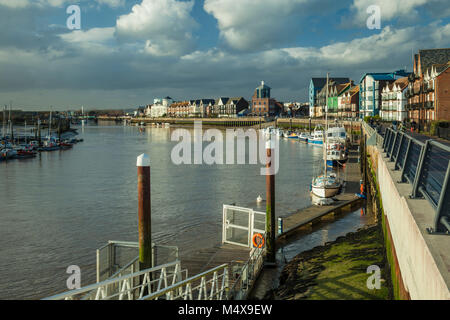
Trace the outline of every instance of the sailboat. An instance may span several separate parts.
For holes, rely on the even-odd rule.
[[[319,197],[324,198],[329,198],[335,196],[339,191],[341,187],[341,183],[336,174],[332,172],[328,172],[326,148],[323,148],[324,152],[323,156],[324,166],[324,174],[313,178],[311,186],[311,190],[313,194]],[[328,120],[327,116],[328,106],[328,72],[327,74],[327,80],[326,84],[327,88],[326,100],[325,121],[326,125],[325,132],[327,132],[328,126]],[[327,143],[327,138],[326,133],[323,137],[323,143],[326,147]]]
[[[83,127],[86,123],[86,121],[84,113],[84,106],[82,106],[81,111],[82,109],[81,114],[82,112],[82,118],[81,123]]]

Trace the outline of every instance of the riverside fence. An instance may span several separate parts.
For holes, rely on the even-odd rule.
[[[411,198],[423,198],[427,199],[434,209],[435,215],[434,222],[434,226],[426,229],[431,234],[450,234],[450,146],[430,139],[426,140],[421,140],[406,133],[387,128],[383,138],[373,131],[371,133],[377,135],[376,141],[380,143],[390,161],[395,162],[394,168],[401,171],[401,182],[412,184]]]

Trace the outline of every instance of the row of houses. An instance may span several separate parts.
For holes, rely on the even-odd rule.
[[[420,125],[428,126],[434,120],[450,120],[450,48],[446,49],[429,49],[421,50],[414,55],[413,72],[406,72],[406,70],[398,70],[393,72],[379,73],[365,73],[356,85],[352,79],[344,77],[329,78],[327,87],[325,78],[312,78],[309,87],[310,117],[323,117],[326,105],[328,105],[328,116],[338,118],[363,118],[367,116],[379,116],[386,121],[394,121],[413,120]],[[328,100],[326,99],[328,90]]]
[[[170,96],[163,99],[155,99],[153,105],[148,105],[143,112],[146,116],[154,118],[161,117],[236,117],[240,113],[248,109],[249,105],[248,101],[242,97],[235,97],[231,98],[225,97],[221,97],[217,99],[202,99],[181,101],[175,102]]]
[[[243,97],[221,97],[214,99],[202,99],[179,101],[175,101],[170,97],[166,97],[162,99],[154,99],[153,103],[144,107],[140,107],[135,113],[136,116],[145,116],[154,118],[161,117],[226,117],[253,116],[277,116],[281,114],[294,114],[298,111],[301,115],[308,115],[304,110],[304,105],[299,103],[282,103],[271,97],[271,88],[262,81],[260,85],[255,90],[252,98],[250,102]]]

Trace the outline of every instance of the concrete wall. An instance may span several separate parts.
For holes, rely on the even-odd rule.
[[[404,183],[399,184],[400,176],[400,171],[393,171],[393,163],[388,161],[376,146],[368,146],[372,167],[375,171],[384,211],[384,217],[390,233],[394,253],[398,262],[399,272],[394,272],[401,277],[400,282],[411,299],[450,299],[449,285],[450,281],[450,237],[443,235],[429,235],[425,229],[433,225],[434,211],[430,204],[424,199],[409,199],[408,195],[411,193],[411,185]]]

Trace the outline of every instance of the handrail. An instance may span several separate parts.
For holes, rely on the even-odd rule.
[[[209,275],[214,274],[221,270],[224,270],[224,274],[220,277],[227,277],[228,264],[223,264],[221,265],[196,275],[177,283],[171,285],[163,289],[157,291],[141,298],[138,300],[147,300],[156,299],[161,296],[172,292],[183,287],[188,285]],[[224,289],[228,288],[228,284],[226,280],[225,284]],[[194,288],[198,288],[198,286]]]
[[[434,151],[432,150],[439,149],[438,153],[450,153],[450,146],[431,139],[421,141],[412,135],[387,127],[382,147],[390,161],[395,161],[394,170],[401,169],[401,175],[400,183],[409,182],[412,186],[412,191],[410,197],[411,199],[424,197],[430,204],[435,212],[435,215],[433,228],[426,228],[430,234],[450,234],[448,222],[450,218],[448,204],[450,197],[450,157],[446,160],[446,158],[433,157]],[[368,124],[363,121],[363,126],[366,134],[370,134],[370,130]],[[439,161],[439,169],[435,168],[433,161]],[[436,178],[436,174],[443,179]],[[401,154],[402,161],[399,160]]]
[[[115,278],[105,280],[101,282],[89,285],[85,287],[58,294],[42,299],[43,300],[59,300],[83,293],[89,292],[102,287],[120,282],[121,281],[137,277],[143,275],[179,265],[180,265],[180,261],[178,259],[177,261],[151,268],[140,271],[127,275],[122,276]]]
[[[255,262],[257,262],[260,258],[262,259],[264,255],[265,251],[265,248],[255,248],[249,258],[243,266],[240,271],[239,276],[235,281],[233,285],[230,289],[230,295],[234,295],[234,293],[238,284],[242,285],[241,281],[242,281],[244,271],[248,271],[250,267],[250,266],[254,267]],[[263,265],[262,260],[260,262],[261,264],[256,272],[253,268],[253,272],[254,271],[252,275],[253,276],[258,273]],[[249,292],[244,292],[244,296],[245,295]],[[250,289],[247,286],[246,290]],[[248,273],[247,275],[247,280],[248,278]]]

